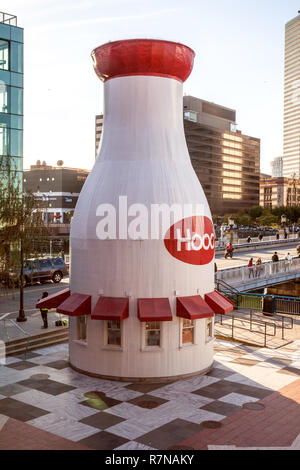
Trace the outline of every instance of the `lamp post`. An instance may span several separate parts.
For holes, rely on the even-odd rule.
[[[24,309],[24,250],[23,241],[24,231],[24,227],[23,224],[21,228],[20,247],[20,298],[19,311],[18,316],[16,320],[18,322],[26,322],[27,320]]]
[[[285,227],[287,220],[287,216],[284,214],[282,214],[281,218],[281,222],[284,227]]]
[[[228,219],[228,224],[230,228],[230,242],[232,245],[233,241],[233,234],[234,220],[233,216],[230,216]]]
[[[284,239],[286,240],[288,238],[288,234],[286,229],[287,217],[285,214],[282,214],[281,219],[281,223],[284,229]]]

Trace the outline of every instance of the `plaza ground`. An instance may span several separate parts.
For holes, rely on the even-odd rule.
[[[156,449],[160,450],[179,449],[252,448],[272,448],[300,449],[300,341],[296,340],[276,349],[253,347],[216,339],[213,369],[208,374],[168,384],[136,384],[103,380],[84,376],[72,370],[68,362],[68,345],[64,344],[31,352],[25,357],[8,357],[0,367],[0,449],[97,449],[112,450]]]

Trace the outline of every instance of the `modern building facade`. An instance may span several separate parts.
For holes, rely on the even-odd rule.
[[[21,192],[22,188],[23,154],[23,28],[17,27],[17,17],[15,16],[0,12],[0,159],[1,163],[0,168],[2,174],[0,177],[4,177],[7,170],[7,157],[10,169],[16,170]]]
[[[41,203],[45,217],[45,222],[50,223],[69,224],[72,216],[81,190],[89,173],[88,170],[68,168],[61,166],[62,162],[57,162],[61,165],[56,167],[47,165],[46,162],[37,161],[36,165],[32,165],[29,170],[24,170],[23,178],[24,192],[31,191]]]
[[[237,212],[242,209],[248,209],[259,204],[260,162],[260,139],[244,135],[236,127],[236,111],[231,109],[190,96],[183,96],[184,114],[184,126],[186,139],[192,164],[206,195],[213,215],[222,215]]]
[[[284,139],[283,162],[283,176],[288,178],[293,177],[300,178],[300,14],[285,25],[285,50],[284,93]]]
[[[283,177],[283,158],[281,157],[276,157],[271,163],[271,169],[272,177],[274,178],[278,178]]]
[[[277,207],[288,206],[296,206],[300,205],[300,179],[279,177],[280,178],[272,178],[261,178],[260,183],[260,205],[263,207],[273,209]]]

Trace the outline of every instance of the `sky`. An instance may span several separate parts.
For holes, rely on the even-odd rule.
[[[18,26],[24,28],[25,45],[24,60],[24,168],[28,168],[39,159],[53,165],[59,160],[63,160],[65,166],[92,169],[95,159],[95,115],[103,111],[103,85],[95,75],[90,54],[94,48],[109,41],[133,38],[158,38],[184,43],[196,51],[194,70],[184,86],[184,93],[236,109],[238,127],[244,134],[261,138],[261,171],[270,173],[270,161],[276,157],[282,155],[283,114],[284,36],[285,23],[297,15],[300,5],[296,0],[169,0],[43,0],[1,0],[1,10],[18,16]]]

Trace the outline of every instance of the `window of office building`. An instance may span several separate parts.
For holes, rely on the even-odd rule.
[[[188,344],[193,344],[194,342],[194,322],[191,320],[187,319],[183,319],[182,332],[182,343],[183,345]]]
[[[0,83],[0,113],[7,113],[8,111],[8,88],[5,83]]]
[[[161,326],[160,322],[146,322],[145,325],[145,345],[148,346],[160,346]]]
[[[7,145],[8,139],[8,129],[0,124],[0,155],[7,155],[8,151]]]
[[[7,70],[9,69],[9,42],[2,39],[0,39],[0,69]]]
[[[197,122],[197,114],[194,112],[192,112],[188,111],[184,113],[184,118],[191,121],[196,122]]]
[[[119,321],[107,321],[107,345],[121,346],[121,322]]]

